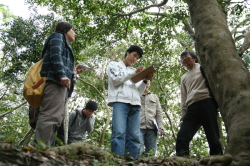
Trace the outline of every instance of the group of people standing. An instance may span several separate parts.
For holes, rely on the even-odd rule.
[[[133,83],[130,79],[144,69],[142,65],[135,68],[131,66],[144,56],[142,48],[136,45],[131,45],[125,52],[124,59],[118,62],[113,61],[109,63],[107,70],[108,78],[108,104],[112,109],[112,119],[111,152],[121,156],[130,156],[134,158],[138,158],[143,154],[150,156],[155,155],[157,148],[157,141],[158,135],[164,135],[161,104],[158,97],[149,91],[149,88],[153,77],[153,73],[149,73],[147,77],[137,83]],[[65,109],[66,109],[68,100],[72,93],[74,88],[74,72],[80,73],[90,67],[83,64],[85,68],[77,70],[74,67],[74,56],[73,51],[69,43],[75,40],[74,26],[66,22],[60,22],[56,25],[55,32],[47,38],[48,46],[45,51],[43,64],[40,76],[47,77],[41,106],[35,134],[35,144],[42,139],[48,147],[53,143],[54,135],[58,130],[62,123]],[[219,133],[217,121],[217,110],[210,93],[205,83],[205,79],[201,74],[197,56],[193,52],[188,51],[181,53],[181,59],[182,65],[186,67],[188,72],[181,77],[181,103],[182,115],[181,120],[183,122],[177,135],[176,150],[176,155],[181,156],[189,155],[189,144],[198,129],[203,125],[210,149],[210,155],[215,155],[222,154],[222,149],[219,140]],[[74,128],[69,132],[73,133],[68,143],[83,141],[85,140],[85,133],[93,131],[94,121],[94,116],[93,112],[97,110],[98,106],[95,101],[89,101],[86,105],[84,109],[79,109],[70,114],[69,123],[69,128]]]
[[[119,62],[111,62],[107,71],[109,78],[109,90],[108,105],[113,107],[112,129],[111,144],[111,151],[121,156],[126,156],[126,155],[137,158],[142,154],[144,144],[146,147],[146,154],[154,155],[156,151],[157,137],[155,127],[152,120],[157,117],[158,132],[162,134],[164,133],[162,121],[161,108],[159,100],[157,96],[149,92],[148,88],[152,79],[152,73],[142,81],[135,84],[130,81],[130,78],[143,69],[142,65],[136,69],[131,66],[133,64],[142,57],[143,53],[142,49],[137,46],[132,46],[126,51],[124,60]],[[181,77],[181,105],[182,115],[180,120],[183,122],[177,135],[176,150],[176,156],[189,156],[189,144],[195,134],[201,126],[204,128],[210,149],[210,155],[218,155],[223,153],[220,142],[219,130],[217,120],[217,109],[211,94],[206,84],[206,80],[202,74],[198,62],[198,57],[192,52],[186,51],[181,54],[181,59],[182,65],[186,67],[188,72]]]

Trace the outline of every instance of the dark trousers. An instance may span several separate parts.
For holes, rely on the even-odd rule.
[[[176,155],[179,156],[184,156],[189,155],[189,144],[195,134],[198,130],[201,125],[203,126],[209,146],[210,150],[210,155],[217,155],[222,154],[222,150],[221,145],[219,141],[219,130],[217,120],[217,115],[218,117],[217,111],[213,102],[211,98],[201,100],[194,103],[189,106],[180,129],[177,135],[176,150]]]

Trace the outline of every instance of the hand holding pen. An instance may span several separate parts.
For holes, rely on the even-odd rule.
[[[138,66],[135,72],[136,72],[136,74],[140,72],[145,68],[139,64],[141,63],[137,63],[137,67]]]

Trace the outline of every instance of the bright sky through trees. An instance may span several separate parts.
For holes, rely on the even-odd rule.
[[[29,5],[25,3],[25,0],[0,0],[0,4],[3,4],[9,7],[10,12],[14,14],[16,16],[20,16],[26,18],[28,18],[30,14],[29,7],[28,9]],[[48,9],[44,8],[39,7],[38,10],[40,14],[46,14],[47,10]]]

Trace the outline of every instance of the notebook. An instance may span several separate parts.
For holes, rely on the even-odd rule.
[[[132,77],[131,80],[133,83],[136,83],[142,80],[148,76],[148,74],[152,72],[153,74],[154,72],[155,74],[156,70],[153,66],[150,66],[148,67],[135,75],[135,76]]]

